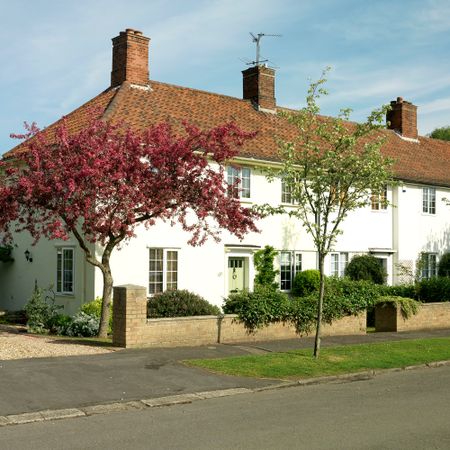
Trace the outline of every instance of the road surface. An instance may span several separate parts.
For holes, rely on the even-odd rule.
[[[450,366],[431,369],[420,369],[402,372],[388,373],[366,381],[288,388],[200,401],[185,405],[178,405],[56,421],[4,427],[0,427],[0,449],[20,449],[196,449],[346,449],[450,449]]]

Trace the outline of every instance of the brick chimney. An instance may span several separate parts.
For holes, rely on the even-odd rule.
[[[275,89],[275,71],[272,69],[262,65],[257,65],[242,71],[243,77],[243,99],[251,100],[256,109],[262,111],[275,112],[276,108]]]
[[[149,85],[149,62],[148,58],[149,38],[143,36],[142,32],[132,29],[127,29],[121,32],[118,36],[112,39],[113,44],[111,82],[111,88],[121,84],[125,81],[135,84],[142,85]]]
[[[410,102],[404,101],[402,97],[398,97],[396,101],[390,101],[391,110],[387,112],[386,119],[389,123],[387,128],[394,130],[406,138],[414,139],[418,139],[417,120],[417,107]]]

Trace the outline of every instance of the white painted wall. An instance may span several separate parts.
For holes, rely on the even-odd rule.
[[[34,246],[32,244],[33,240],[27,231],[13,236],[15,245],[12,254],[15,262],[5,263],[0,263],[0,309],[11,310],[18,310],[23,308],[32,294],[36,282],[38,287],[46,289],[52,286],[56,290],[57,247],[75,247],[75,268],[74,291],[73,295],[56,295],[56,303],[64,306],[63,313],[72,315],[79,309],[80,305],[94,298],[93,267],[85,263],[84,254],[77,245],[75,240],[63,241],[59,240],[49,241],[42,239]],[[24,253],[27,249],[31,254],[32,262],[27,261]]]
[[[149,248],[154,247],[179,249],[178,287],[198,293],[219,307],[227,293],[227,259],[229,255],[242,255],[250,258],[256,248],[271,245],[279,250],[294,250],[302,253],[303,270],[316,267],[316,256],[311,238],[297,220],[284,216],[271,216],[258,222],[261,233],[250,233],[241,241],[227,232],[223,232],[219,244],[210,239],[204,246],[192,247],[186,244],[190,236],[179,227],[160,222],[147,230],[143,227],[136,229],[136,237],[113,252],[111,262],[115,286],[130,283],[148,287]],[[396,282],[394,263],[403,260],[415,260],[420,251],[435,251],[440,254],[450,250],[450,207],[444,205],[442,197],[450,198],[450,189],[437,188],[437,215],[429,216],[421,213],[422,203],[421,185],[406,184],[404,189],[400,186],[388,190],[388,199],[396,205],[384,211],[372,211],[370,206],[351,213],[343,223],[343,234],[339,236],[334,251],[339,252],[348,252],[350,257],[356,254],[366,253],[371,249],[377,249],[375,256],[387,257],[388,262],[389,282]],[[31,247],[31,238],[23,234],[16,237],[15,262],[11,264],[0,263],[0,309],[20,309],[31,294],[36,278],[40,287],[55,284],[56,272],[56,245],[68,243],[42,241],[35,247]],[[74,313],[81,303],[92,299],[102,294],[102,279],[100,271],[87,264],[81,251],[76,251],[75,296],[58,298],[69,313]],[[252,166],[251,190],[252,198],[243,202],[247,205],[267,203],[278,205],[281,199],[281,183],[278,179],[269,184],[263,173]],[[27,247],[33,254],[33,263],[27,263],[23,253]],[[330,257],[325,262],[326,273],[330,273]],[[254,276],[253,264],[250,264],[250,279]]]
[[[241,255],[252,255],[251,247],[270,245],[279,250],[294,250],[302,252],[302,270],[317,268],[317,260],[312,239],[298,220],[279,215],[265,218],[258,222],[259,233],[250,233],[241,241],[227,232],[223,232],[221,242],[217,243],[211,240],[201,247],[190,247],[186,243],[190,236],[178,226],[172,227],[168,224],[158,223],[149,230],[142,227],[136,231],[136,237],[119,251],[114,251],[111,262],[115,285],[130,283],[148,287],[149,247],[175,248],[179,250],[179,288],[196,292],[220,307],[228,293],[227,284],[227,255],[238,255],[235,248],[230,251],[230,246],[247,246],[241,250]],[[392,228],[392,207],[384,211],[373,211],[368,207],[350,214],[344,224],[344,233],[339,237],[335,250],[339,252],[349,252],[350,258],[354,254],[366,253],[372,248],[392,250],[393,241]],[[281,183],[278,179],[268,184],[264,174],[253,168],[251,182],[251,198],[241,201],[245,205],[268,203],[277,206],[281,199]],[[330,257],[325,262],[326,272],[330,274]],[[96,283],[96,294],[101,295],[101,283]],[[388,265],[392,269],[392,255],[387,253]],[[388,199],[392,200],[392,190],[388,191]],[[393,271],[389,268],[389,282]]]
[[[438,257],[444,253],[450,251],[450,206],[446,205],[443,199],[450,198],[450,189],[446,188],[436,188],[436,215],[427,214],[422,212],[422,189],[426,186],[416,184],[404,183],[397,186],[396,201],[397,205],[396,212],[396,222],[393,227],[395,232],[394,239],[398,253],[398,261],[416,263],[420,252],[438,253]]]

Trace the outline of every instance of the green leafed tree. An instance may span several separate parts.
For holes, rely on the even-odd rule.
[[[371,195],[379,195],[379,199],[386,203],[383,193],[388,184],[393,184],[392,161],[384,157],[379,150],[384,143],[383,133],[379,130],[384,127],[385,115],[388,107],[383,107],[372,112],[364,123],[359,124],[349,122],[350,109],[343,109],[337,118],[320,116],[319,97],[327,94],[325,87],[327,68],[319,80],[311,84],[308,91],[305,107],[297,111],[284,111],[280,113],[287,120],[297,128],[296,138],[291,141],[279,141],[280,169],[268,173],[269,180],[280,177],[289,189],[292,201],[297,206],[288,210],[281,206],[262,205],[257,209],[266,214],[287,214],[300,220],[303,226],[312,237],[318,256],[318,267],[320,274],[320,285],[318,297],[314,357],[319,357],[324,291],[324,259],[332,249],[341,230],[341,226],[348,213],[368,205]]]
[[[442,127],[434,129],[429,135],[431,138],[443,140],[450,141],[450,126],[446,126],[448,127]]]

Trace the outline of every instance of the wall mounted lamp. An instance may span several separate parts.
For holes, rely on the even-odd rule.
[[[26,260],[31,263],[32,261],[33,263],[33,258],[31,253],[28,249],[24,252]]]

